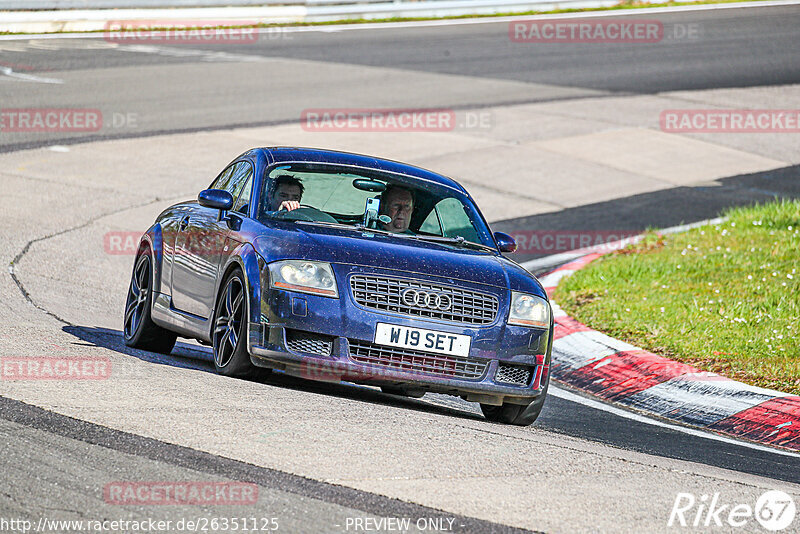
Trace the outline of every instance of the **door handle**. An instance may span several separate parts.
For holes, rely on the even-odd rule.
[[[184,231],[188,226],[190,218],[191,217],[187,215],[181,219],[179,226],[179,231]]]

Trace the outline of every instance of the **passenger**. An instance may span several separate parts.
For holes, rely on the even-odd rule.
[[[414,206],[414,196],[410,189],[401,186],[393,185],[389,185],[385,191],[381,194],[380,215],[386,215],[392,219],[388,224],[381,223],[384,230],[395,233],[415,234],[409,228],[410,221]]]
[[[278,211],[282,210],[291,211],[299,208],[301,199],[304,192],[304,186],[300,180],[290,175],[280,175],[272,180],[268,194],[267,201],[267,211]]]

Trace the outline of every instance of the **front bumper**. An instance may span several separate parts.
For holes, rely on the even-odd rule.
[[[354,303],[350,297],[348,275],[336,274],[341,297],[332,298],[274,289],[264,292],[261,303],[261,323],[249,322],[249,351],[254,365],[280,369],[292,375],[314,380],[341,381],[378,385],[398,385],[411,389],[457,395],[470,401],[496,405],[505,403],[528,404],[543,393],[550,362],[552,325],[549,330],[505,325],[503,311],[508,307],[501,305],[498,320],[487,326],[462,325],[366,309]],[[380,322],[465,335],[473,339],[467,358],[451,357],[374,345],[375,327]],[[301,334],[326,336],[330,343],[329,350],[314,353],[287,341],[287,336],[295,336]],[[376,349],[383,358],[381,363],[367,362],[362,356],[364,347]],[[530,371],[525,382],[508,383],[509,369],[513,372],[524,369]],[[496,290],[501,303],[508,300],[509,295]]]

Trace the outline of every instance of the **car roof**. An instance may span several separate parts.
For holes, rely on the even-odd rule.
[[[294,162],[302,161],[355,166],[401,174],[426,180],[467,193],[465,189],[457,182],[450,178],[422,168],[391,160],[365,155],[323,149],[296,147],[265,147],[257,150],[265,152],[270,163]]]

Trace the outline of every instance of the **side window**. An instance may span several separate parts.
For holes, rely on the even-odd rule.
[[[231,177],[233,171],[236,165],[231,165],[222,172],[214,181],[209,188],[212,189],[220,189],[229,190],[228,187]]]
[[[235,200],[239,195],[248,179],[252,176],[252,168],[249,162],[245,161],[241,161],[229,166],[212,184],[210,188],[228,190]]]
[[[229,190],[235,200],[238,197],[244,188],[245,184],[252,175],[252,168],[249,162],[244,161],[236,163],[231,178],[229,185]]]
[[[240,195],[234,206],[233,211],[247,215],[249,211],[249,207],[252,189],[252,172],[249,172]]]
[[[457,199],[452,197],[444,199],[437,204],[434,211],[437,213],[441,226],[442,235],[446,237],[455,237],[460,236],[469,241],[480,242],[476,231],[461,202]]]
[[[439,236],[443,235],[440,221],[438,211],[436,207],[433,208],[422,224],[419,229],[420,232],[426,234],[431,234]]]

